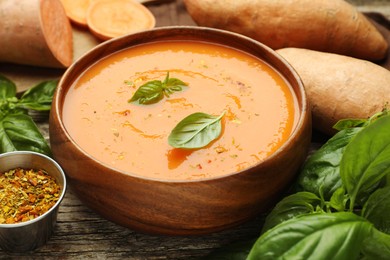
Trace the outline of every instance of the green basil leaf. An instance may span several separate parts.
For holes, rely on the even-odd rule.
[[[54,80],[50,81],[46,81],[39,84],[27,90],[21,97],[19,101],[18,106],[26,109],[30,109],[40,111],[48,111],[51,109],[51,105],[54,93],[58,83],[58,80]]]
[[[339,120],[333,127],[335,129],[339,131],[349,128],[360,127],[364,126],[367,121],[367,119],[341,119],[343,120]]]
[[[346,206],[346,203],[348,199],[346,195],[345,194],[345,189],[342,187],[341,187],[335,191],[332,196],[330,200],[329,204],[332,208],[337,210],[338,211],[344,211]]]
[[[185,83],[179,79],[175,78],[169,78],[167,82],[166,83],[165,87],[170,90],[173,91],[178,91],[182,90],[183,89],[181,88],[186,86],[186,83]]]
[[[383,183],[383,184],[385,187],[390,186],[390,174],[387,174],[387,175],[384,180]]]
[[[2,100],[6,100],[7,98],[11,98],[16,96],[17,89],[15,84],[10,80],[4,76],[2,75],[0,75],[0,103],[1,101]]]
[[[331,259],[333,260],[356,259],[359,255],[362,243],[371,233],[373,228],[372,224],[363,218],[348,212],[339,212],[337,213],[329,213],[302,215],[282,223],[276,226],[265,233],[257,240],[250,252],[248,259]]]
[[[176,78],[169,78],[169,73],[168,71],[164,81],[156,80],[150,81],[146,83],[139,87],[133,96],[129,101],[130,102],[139,100],[139,104],[150,104],[155,103],[161,100],[164,96],[164,95],[168,96],[172,93],[176,91],[181,91],[184,86],[188,85],[180,80]]]
[[[335,129],[340,131],[344,129],[356,127],[364,127],[370,124],[377,119],[383,116],[385,116],[389,114],[389,111],[386,106],[385,106],[382,111],[376,113],[369,118],[365,119],[343,119],[338,121],[333,127]]]
[[[340,174],[344,185],[351,199],[350,202],[350,210],[353,210],[356,202],[360,195],[364,195],[371,192],[378,186],[378,182],[390,172],[390,136],[389,132],[390,126],[390,116],[386,116],[379,118],[359,132],[356,135],[347,146],[343,155],[340,165]]]
[[[18,150],[24,150],[37,152],[45,154],[51,156],[51,152],[50,148],[48,144],[40,132],[38,128],[30,116],[23,114],[11,114],[8,115],[0,121],[0,153]]]
[[[376,228],[385,233],[390,234],[390,187],[386,187],[377,190],[369,197],[362,210],[362,216],[369,220],[369,221],[373,223]]]
[[[174,129],[171,132],[168,138],[168,143],[172,146],[176,148],[183,148],[192,149],[201,148],[207,145],[214,140],[218,138],[221,133],[222,127],[221,120],[225,113],[223,113],[218,117],[207,114],[200,112],[191,114],[178,123]]]
[[[139,87],[132,97],[129,101],[130,102],[137,101],[138,99],[139,104],[150,104],[155,103],[162,99],[164,95],[163,93],[163,89],[161,81],[157,80],[153,80],[146,83]]]
[[[314,213],[317,207],[321,206],[322,200],[318,196],[313,193],[307,192],[299,192],[283,198],[280,202],[279,201],[266,218],[264,225],[262,229],[262,233],[263,233],[281,223],[287,220],[303,214]]]
[[[341,187],[342,183],[340,175],[340,162],[346,146],[350,141],[362,128],[348,128],[337,133],[325,143],[322,147],[312,154],[304,164],[302,169],[299,175],[296,187],[296,191],[305,191],[312,192],[328,201],[336,190]]]
[[[373,228],[372,234],[365,240],[362,246],[362,252],[364,256],[360,259],[371,260],[388,260],[390,256],[390,235],[384,233],[377,230],[377,229]]]
[[[164,94],[167,96],[172,93],[176,91],[180,91],[184,88],[182,87],[188,85],[179,79],[175,78],[171,78],[169,77],[169,73],[168,71],[166,77],[162,83]]]

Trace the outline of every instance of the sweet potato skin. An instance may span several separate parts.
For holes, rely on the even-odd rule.
[[[293,47],[309,49],[346,55],[369,60],[381,60],[387,53],[388,45],[384,38],[370,21],[353,6],[342,0],[225,0],[184,0],[188,12],[198,25],[223,29],[243,34],[259,41],[274,49]]]
[[[0,0],[0,13],[1,17],[0,26],[0,61],[3,62],[46,67],[63,68],[70,66],[73,60],[73,38],[71,25],[59,0]]]
[[[313,125],[314,128],[328,135],[333,135],[336,131],[331,127],[341,119],[359,118],[367,118],[380,111],[390,102],[390,71],[372,62],[347,56],[304,49],[294,48],[285,48],[276,51],[292,65],[302,79],[312,109]]]

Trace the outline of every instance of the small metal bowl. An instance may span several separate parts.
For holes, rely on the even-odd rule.
[[[51,236],[56,223],[59,206],[65,194],[66,188],[66,180],[65,175],[59,164],[49,157],[39,153],[27,151],[16,151],[0,154],[0,172],[2,173],[16,168],[35,169],[42,169],[55,178],[57,182],[61,187],[61,193],[57,202],[48,211],[36,218],[28,221],[12,224],[0,224],[0,246],[4,251],[13,252],[24,252],[33,250],[45,244]]]

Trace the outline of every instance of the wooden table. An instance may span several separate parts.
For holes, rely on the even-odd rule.
[[[46,245],[32,252],[21,254],[13,254],[0,251],[0,259],[84,259],[88,258],[101,259],[192,259],[201,257],[216,249],[235,241],[258,237],[262,222],[261,216],[242,225],[228,230],[207,235],[197,236],[174,237],[143,234],[118,225],[104,219],[82,204],[72,191],[72,187],[68,187],[67,193],[60,207],[57,224],[54,234]],[[158,3],[159,4],[147,5],[156,16],[157,26],[178,25],[195,25],[187,13],[181,0]],[[390,0],[355,0],[350,2],[356,4],[360,10],[381,12],[390,19]],[[38,123],[44,135],[48,138],[48,122]],[[313,142],[313,147],[318,147],[318,143]]]

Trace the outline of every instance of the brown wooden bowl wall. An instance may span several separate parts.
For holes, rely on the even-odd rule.
[[[144,32],[126,36],[105,42],[82,57],[67,70],[62,78],[56,91],[50,116],[50,141],[54,157],[64,169],[71,187],[85,204],[106,218],[116,223],[142,232],[175,235],[202,234],[220,230],[239,224],[269,209],[280,197],[293,180],[300,166],[306,157],[311,137],[311,118],[309,108],[303,86],[298,76],[288,63],[269,48],[244,36],[215,29],[186,26],[179,27],[162,27]],[[288,141],[274,154],[264,161],[249,169],[226,176],[211,179],[191,181],[169,181],[148,179],[120,171],[98,162],[88,155],[74,142],[67,132],[62,122],[62,107],[67,90],[82,72],[98,60],[119,50],[139,44],[154,41],[181,40],[199,40],[226,45],[245,51],[262,59],[279,71],[290,83],[298,99],[300,114],[298,125]]]

